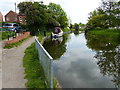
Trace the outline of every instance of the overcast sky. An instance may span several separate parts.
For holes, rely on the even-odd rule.
[[[87,21],[89,12],[90,12],[97,8],[100,4],[101,0],[42,0],[45,4],[49,4],[49,2],[54,2],[52,3],[60,4],[61,6],[67,14],[67,16],[71,19],[72,23],[80,23],[78,22],[86,23]],[[0,10],[4,16],[6,14],[11,10],[15,11],[15,4],[13,3],[17,3],[17,4],[22,1],[29,1],[27,0],[0,0]],[[32,1],[42,1],[40,0],[29,0]],[[18,10],[17,11],[18,13]]]

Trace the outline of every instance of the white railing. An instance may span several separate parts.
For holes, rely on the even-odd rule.
[[[49,54],[44,48],[38,40],[36,36],[35,38],[36,48],[38,51],[40,61],[44,70],[45,75],[47,80],[47,84],[49,85],[49,88],[53,88],[53,69],[52,65],[53,59]]]

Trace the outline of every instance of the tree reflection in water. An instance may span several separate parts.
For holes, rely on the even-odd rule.
[[[74,30],[74,34],[77,36],[79,36],[79,31],[78,30]]]
[[[95,51],[96,51],[96,55],[94,57],[98,60],[97,63],[97,64],[100,68],[100,72],[104,75],[108,75],[113,77],[114,78],[110,81],[114,82],[114,83],[116,87],[116,88],[120,88],[120,40],[119,38],[115,38],[105,37],[104,38],[100,36],[97,36],[93,35],[95,36],[89,35],[84,36],[86,37],[87,41],[87,46],[91,49]]]
[[[70,34],[65,34],[62,39],[64,40],[56,40],[58,39],[54,40],[50,40],[50,39],[45,41],[43,45],[44,47],[50,54],[53,58],[55,60],[59,59],[66,51],[66,44],[65,44],[68,39],[69,35]]]

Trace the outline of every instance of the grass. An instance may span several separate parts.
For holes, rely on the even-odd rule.
[[[83,29],[79,29],[79,31],[86,31]]]
[[[63,32],[65,32],[72,31],[68,28],[64,28],[63,30],[62,28]]]
[[[18,42],[12,44],[8,44],[10,45],[3,47],[9,49],[14,47],[18,47],[20,45],[26,40],[29,38],[30,38],[30,36],[28,37],[23,39]]]
[[[94,30],[88,31],[87,35],[89,38],[87,39],[91,39],[97,41],[99,42],[97,43],[103,43],[108,42],[112,44],[114,46],[119,44],[120,40],[120,30],[113,30],[110,29],[106,30]]]
[[[88,34],[93,36],[96,35],[97,35],[103,38],[105,37],[118,38],[120,37],[120,30],[115,30],[107,29],[105,30],[92,30],[88,32]]]
[[[30,88],[47,88],[47,85],[45,83],[45,78],[44,74],[43,69],[39,61],[38,53],[36,49],[35,48],[35,43],[32,44],[32,45],[28,47],[25,51],[25,55],[23,59],[23,65],[25,69],[25,75],[26,73],[25,79],[29,80],[28,81],[26,84],[27,87]]]

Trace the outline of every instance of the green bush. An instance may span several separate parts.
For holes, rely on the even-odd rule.
[[[10,31],[6,31],[4,32],[0,32],[0,40],[3,40],[8,38],[8,34],[9,36],[10,37],[14,37],[12,36],[16,33]]]

